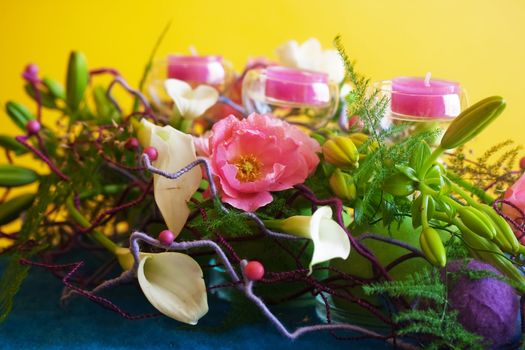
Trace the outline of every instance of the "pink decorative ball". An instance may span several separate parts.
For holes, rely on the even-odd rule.
[[[126,148],[131,150],[136,149],[139,147],[139,142],[137,138],[133,137],[131,137],[126,141],[125,146]]]
[[[163,245],[167,245],[167,246],[172,244],[175,238],[175,237],[172,231],[168,230],[164,230],[159,234],[158,239]]]
[[[41,124],[36,120],[31,120],[27,123],[26,128],[27,132],[29,135],[33,135],[37,134],[40,130],[41,128]]]
[[[256,261],[249,261],[245,267],[244,272],[245,276],[250,280],[255,281],[257,281],[263,278],[265,272],[264,267],[260,262]]]
[[[151,161],[155,161],[158,157],[158,152],[156,148],[151,146],[145,148],[143,153],[147,155],[150,159]]]

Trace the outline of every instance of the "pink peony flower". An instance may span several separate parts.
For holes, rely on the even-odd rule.
[[[320,151],[320,145],[314,140],[295,127],[277,118],[267,115],[259,115],[254,113],[245,119],[240,120],[233,116],[222,119],[213,126],[211,135],[209,139],[209,154],[213,173],[218,177],[222,200],[237,208],[251,212],[271,202],[272,198],[270,192],[288,189],[297,184],[303,183],[310,173],[314,171],[320,160],[315,153]]]
[[[505,192],[504,199],[510,202],[520,209],[522,213],[508,205],[502,205],[503,212],[515,220],[522,225],[524,219],[523,214],[525,211],[525,173]],[[525,237],[522,237],[522,234],[516,230],[515,231],[522,244],[525,244]]]

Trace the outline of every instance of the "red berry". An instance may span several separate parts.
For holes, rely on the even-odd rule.
[[[158,240],[164,245],[172,245],[170,244],[174,242],[175,237],[172,231],[168,230],[164,230],[162,231],[161,231],[158,237]]]
[[[255,261],[252,261],[248,262],[244,269],[244,273],[246,277],[250,280],[255,281],[257,281],[263,278],[265,272],[264,267],[260,262],[253,260]]]
[[[525,169],[525,157],[522,157],[520,160],[519,165],[521,169]]]
[[[151,161],[155,161],[158,157],[158,152],[156,148],[151,146],[146,148],[145,148],[143,153],[147,155],[150,159]]]
[[[38,133],[40,131],[41,127],[40,123],[36,120],[31,120],[27,123],[26,127],[27,133],[30,135],[34,135]]]
[[[126,148],[131,150],[136,149],[139,147],[139,142],[137,138],[133,137],[131,137],[126,141],[125,146]]]

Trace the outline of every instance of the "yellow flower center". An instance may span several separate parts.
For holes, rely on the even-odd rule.
[[[254,181],[258,179],[260,175],[260,171],[262,167],[262,163],[253,155],[244,155],[239,158],[235,163],[237,170],[236,178],[242,182],[250,182]]]

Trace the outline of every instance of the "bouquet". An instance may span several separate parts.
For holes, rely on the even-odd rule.
[[[489,126],[505,110],[505,99],[494,95],[442,118],[422,118],[392,123],[395,95],[388,95],[357,72],[337,37],[334,50],[323,50],[316,40],[286,43],[277,50],[278,63],[261,58],[250,62],[239,75],[219,56],[173,56],[159,63],[150,58],[138,88],[133,88],[115,68],[90,68],[83,53],[71,52],[64,85],[41,75],[36,65],[29,65],[22,74],[26,91],[36,104],[34,110],[12,100],[5,105],[6,115],[22,130],[19,136],[0,135],[8,162],[0,166],[0,185],[4,191],[0,204],[0,226],[22,219],[21,229],[0,236],[10,242],[2,253],[8,261],[0,282],[0,321],[7,317],[19,288],[31,267],[48,269],[64,282],[63,303],[78,294],[130,319],[163,315],[194,326],[208,311],[208,294],[234,302],[249,301],[285,336],[293,339],[310,332],[328,331],[381,339],[401,348],[466,349],[497,347],[521,341],[514,334],[525,286],[523,274],[524,199],[522,170],[513,170],[521,149],[509,141],[496,145],[479,158],[473,160],[464,145]],[[137,314],[127,311],[103,296],[103,290],[137,282],[146,299],[159,313]],[[276,304],[292,306],[299,300],[316,309],[321,320],[292,330],[271,311]],[[30,154],[49,171],[39,171],[16,164],[18,155]],[[11,196],[11,189],[36,183],[37,191]],[[102,249],[104,261],[95,271],[85,272]],[[438,123],[449,122],[444,134]],[[434,84],[426,76],[425,89]]]

